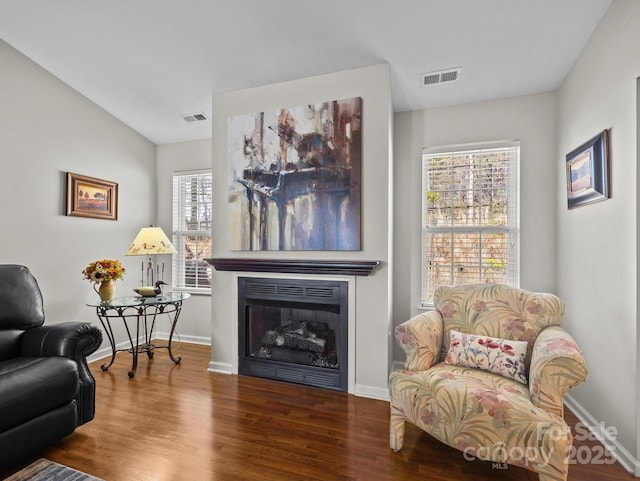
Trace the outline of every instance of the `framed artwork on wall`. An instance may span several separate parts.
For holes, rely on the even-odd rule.
[[[283,108],[232,117],[228,121],[229,191],[229,243],[231,250],[250,251],[342,251],[361,250],[361,179],[362,135],[361,120],[362,98],[355,97]]]
[[[67,216],[73,216],[111,220],[117,220],[118,208],[118,183],[68,172],[67,173]]]
[[[599,134],[570,152],[566,156],[567,196],[569,209],[604,200],[610,197],[609,188],[609,130],[604,130]]]

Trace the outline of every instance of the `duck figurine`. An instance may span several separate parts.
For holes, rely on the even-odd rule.
[[[157,281],[154,286],[145,286],[138,288],[133,289],[136,293],[143,297],[153,297],[162,294],[162,290],[161,285],[167,285],[167,283],[163,281]]]

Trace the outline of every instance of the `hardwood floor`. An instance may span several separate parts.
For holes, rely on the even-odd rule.
[[[141,356],[136,377],[129,380],[130,356],[120,352],[110,371],[102,372],[97,361],[91,365],[97,384],[96,418],[56,445],[16,467],[20,469],[40,456],[70,466],[108,481],[180,481],[184,480],[255,481],[399,481],[410,480],[511,481],[538,480],[538,475],[520,468],[492,469],[491,462],[465,461],[461,453],[440,443],[408,423],[404,448],[398,454],[388,448],[388,403],[320,389],[248,377],[208,373],[209,347],[182,343],[175,351],[183,358],[181,365],[173,365],[165,350],[156,351],[153,361]],[[570,466],[569,481],[616,481],[633,479],[619,464],[577,465]]]

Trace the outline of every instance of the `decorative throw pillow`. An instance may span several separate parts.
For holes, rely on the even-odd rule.
[[[527,347],[527,341],[514,341],[480,335],[462,333],[451,329],[450,334],[450,344],[444,363],[476,368],[495,373],[527,385],[525,362]]]

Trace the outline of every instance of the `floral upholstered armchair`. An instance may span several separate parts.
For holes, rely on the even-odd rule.
[[[497,284],[473,284],[457,287],[439,287],[434,294],[435,310],[421,314],[395,328],[396,339],[406,352],[405,370],[392,372],[389,381],[391,405],[390,447],[397,451],[403,447],[405,421],[412,423],[444,443],[463,452],[467,459],[473,458],[522,466],[539,474],[540,481],[566,481],[568,473],[567,457],[572,444],[571,430],[563,418],[563,396],[569,388],[585,381],[587,372],[583,356],[572,337],[560,327],[564,304],[556,295],[532,292]]]

